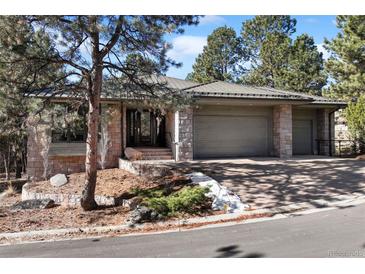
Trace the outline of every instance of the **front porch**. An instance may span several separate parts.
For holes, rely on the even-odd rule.
[[[142,158],[139,160],[171,160],[175,159],[174,146],[174,123],[172,120],[175,114],[169,111],[164,111],[153,109],[139,109],[132,107],[125,107],[123,112],[125,119],[122,132],[125,140],[122,153],[124,157],[124,151],[127,147],[131,147],[142,154]]]

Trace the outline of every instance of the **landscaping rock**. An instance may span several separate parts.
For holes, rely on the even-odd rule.
[[[59,187],[64,185],[68,183],[68,180],[65,174],[56,174],[56,175],[50,178],[50,182],[52,186]]]
[[[124,150],[125,157],[129,160],[132,161],[141,160],[143,156],[142,152],[139,151],[135,149],[128,147]]]
[[[225,187],[221,185],[215,180],[208,176],[200,172],[195,172],[188,175],[192,181],[193,184],[197,184],[202,187],[206,187],[209,188],[209,193],[205,194],[213,200],[212,205],[212,210],[223,210],[227,211],[231,213],[236,212],[242,212],[248,209],[249,207],[248,205],[243,203],[238,196],[229,190]]]
[[[130,199],[129,200],[129,207],[132,209],[136,209],[138,205],[140,205],[143,200],[143,198],[136,196],[138,197],[134,197]]]
[[[361,155],[360,155],[356,157],[356,160],[365,160],[365,154]]]
[[[129,224],[128,225],[132,226],[135,224],[140,223],[157,220],[160,217],[158,213],[151,209],[147,207],[138,205],[133,211],[132,211],[129,218],[127,222]]]
[[[44,209],[53,207],[55,203],[53,200],[49,199],[35,199],[31,200],[28,200],[22,201],[11,206],[11,210],[17,210],[36,209]]]

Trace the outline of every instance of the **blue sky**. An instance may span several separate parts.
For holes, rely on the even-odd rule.
[[[167,75],[178,78],[185,79],[186,75],[192,70],[192,66],[199,53],[201,53],[203,48],[206,43],[206,38],[215,28],[226,25],[234,28],[237,34],[240,33],[242,22],[249,19],[253,18],[253,16],[206,16],[200,20],[200,24],[197,26],[186,27],[184,35],[174,35],[166,38],[173,45],[173,49],[169,51],[168,56],[172,57],[175,60],[183,63],[183,66],[179,68],[170,68]],[[337,17],[333,16],[292,16],[297,19],[296,32],[292,37],[306,33],[313,36],[319,50],[324,54],[324,58],[328,58],[328,54],[323,47],[324,38],[330,39],[334,37],[338,32],[335,21]]]

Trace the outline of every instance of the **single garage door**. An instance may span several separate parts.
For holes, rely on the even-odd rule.
[[[194,158],[215,158],[253,156],[268,156],[268,117],[262,116],[223,115],[194,115]]]
[[[293,154],[298,155],[309,155],[313,154],[313,148],[312,141],[313,137],[312,132],[312,120],[293,120]]]

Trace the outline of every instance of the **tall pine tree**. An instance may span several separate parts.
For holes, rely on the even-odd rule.
[[[242,71],[242,63],[244,60],[244,56],[241,44],[241,39],[237,37],[234,29],[226,26],[215,29],[208,37],[207,43],[202,52],[196,59],[195,63],[193,66],[193,71],[187,77],[187,79],[203,83],[210,82],[216,80],[235,82],[238,73]]]
[[[254,68],[261,63],[260,59],[260,53],[262,48],[264,44],[267,44],[268,37],[276,37],[276,35],[281,36],[290,37],[296,30],[296,19],[292,18],[287,15],[277,15],[271,16],[262,15],[256,16],[253,19],[242,22],[241,34],[243,41],[243,45],[245,50],[249,56],[249,60]]]
[[[247,73],[243,74],[241,81],[245,84],[260,86],[266,86],[319,95],[323,86],[326,84],[326,78],[323,72],[323,59],[314,42],[313,38],[305,34],[299,36],[293,41],[290,36],[295,32],[296,20],[288,16],[256,16],[256,17],[243,23],[242,32],[244,50],[250,54],[250,59],[251,67]]]
[[[25,16],[4,16],[0,18],[0,129],[0,153],[3,163],[8,175],[10,171],[16,171],[16,177],[21,177],[21,171],[25,168],[26,126],[26,121],[31,112],[35,110],[35,103],[24,95],[31,90],[46,86],[63,73],[60,67],[29,59],[24,62],[15,62],[25,55],[31,55],[44,56],[52,52],[49,36],[40,30],[35,31],[26,21]],[[16,27],[16,31],[12,30]]]
[[[327,79],[324,69],[324,62],[322,54],[318,50],[313,38],[307,34],[302,34],[295,39],[290,48],[288,59],[288,63],[283,80],[281,84],[282,88],[292,90],[294,91],[307,93],[315,95],[321,95],[322,87],[326,85]]]
[[[355,97],[359,97],[361,94],[365,94],[365,15],[359,16],[337,16],[337,26],[340,30],[340,32],[332,41],[326,40],[325,44],[326,49],[330,51],[331,55],[325,64],[326,70],[332,80],[328,91],[333,95],[341,98],[348,99]]]
[[[161,84],[155,84],[147,79],[154,73],[158,74],[166,72],[169,66],[179,65],[174,61],[166,57],[166,52],[171,46],[163,39],[166,33],[183,33],[182,25],[198,24],[198,16],[101,16],[91,15],[89,16],[27,16],[27,23],[34,28],[43,30],[51,36],[52,51],[46,56],[37,53],[23,54],[21,58],[16,58],[10,62],[15,63],[27,63],[30,59],[50,65],[61,65],[67,73],[62,79],[66,78],[68,86],[81,98],[85,98],[88,106],[87,123],[86,157],[85,164],[85,187],[82,193],[81,206],[86,210],[92,210],[98,207],[95,201],[95,192],[97,176],[97,163],[98,155],[97,150],[99,118],[100,118],[99,108],[104,77],[108,76],[120,81],[120,89],[132,93],[138,93],[142,97],[153,98],[158,96]],[[144,57],[137,63],[128,62],[127,56],[131,54],[135,54]],[[13,37],[17,35],[17,28],[12,27],[6,30],[9,36]]]

